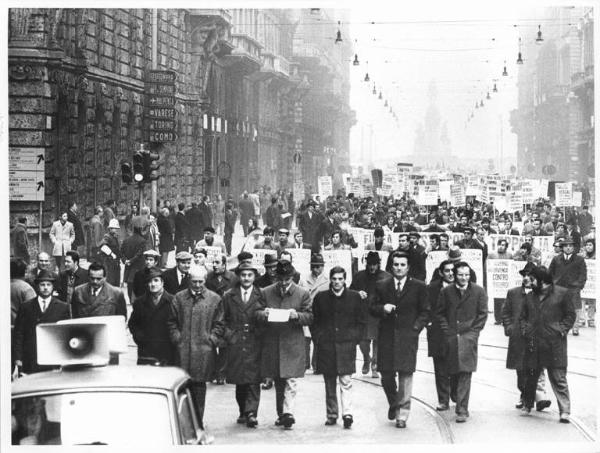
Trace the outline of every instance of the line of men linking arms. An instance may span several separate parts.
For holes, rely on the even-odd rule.
[[[346,270],[334,266],[326,277],[322,255],[312,254],[310,274],[297,285],[298,274],[289,260],[264,257],[270,284],[261,288],[257,285],[257,271],[251,264],[252,254],[242,255],[231,288],[221,295],[206,288],[207,270],[202,266],[190,266],[186,276],[178,265],[191,260],[191,254],[181,251],[177,267],[165,272],[154,266],[145,271],[147,292],[135,299],[128,325],[138,348],[138,364],[179,365],[191,375],[194,401],[202,424],[208,382],[212,380],[218,367],[216,349],[226,348],[225,380],[236,385],[235,395],[239,411],[237,422],[252,428],[256,427],[262,379],[269,378],[275,380],[277,425],[291,430],[299,379],[311,365],[306,353],[305,328],[309,326],[314,344],[316,373],[324,375],[326,403],[326,425],[335,425],[340,415],[336,391],[340,386],[341,416],[345,429],[353,426],[351,375],[356,372],[356,348],[368,353],[373,339],[373,352],[389,407],[387,414],[398,428],[405,428],[410,413],[413,375],[416,368],[419,333],[426,327],[430,354],[433,358],[439,411],[449,410],[451,400],[456,403],[456,422],[465,422],[469,416],[468,406],[472,373],[476,371],[478,337],[488,317],[487,297],[484,289],[472,281],[472,270],[467,262],[448,260],[442,262],[429,285],[409,276],[410,262],[407,254],[396,250],[391,257],[391,274],[380,269],[380,257],[375,251],[367,254],[367,268],[355,274],[351,288],[346,287]],[[550,273],[544,268],[527,263],[523,271],[523,285],[508,292],[504,313],[505,328],[509,337],[509,354],[516,341],[522,344],[522,356],[513,358],[525,413],[529,413],[535,402],[538,379],[545,367],[558,402],[561,422],[569,422],[570,404],[566,378],[567,356],[567,333],[575,321],[575,311],[568,289],[553,285]],[[44,270],[36,277],[37,297],[21,305],[15,322],[14,361],[26,371],[35,371],[35,321],[53,322],[71,316],[78,317],[84,307],[93,317],[97,308],[104,314],[123,314],[122,293],[116,300],[114,313],[107,313],[110,304],[104,292],[115,289],[105,283],[105,268],[94,262],[89,269],[90,283],[77,287],[70,306],[53,297],[54,275]],[[165,288],[178,288],[172,295]]]

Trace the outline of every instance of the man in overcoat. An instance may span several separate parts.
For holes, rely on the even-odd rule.
[[[132,313],[128,323],[129,329],[137,346],[138,364],[158,364],[168,366],[176,365],[176,349],[171,341],[169,333],[169,322],[174,314],[172,305],[174,296],[165,291],[162,272],[159,268],[153,267],[146,274],[146,281],[147,291],[141,296],[134,300]]]
[[[67,304],[52,296],[55,278],[53,274],[46,270],[41,270],[34,282],[37,296],[21,304],[18,308],[13,335],[13,361],[19,372],[32,373],[46,370],[52,368],[38,365],[37,360],[37,348],[36,325],[43,323],[51,323],[70,318]]]
[[[64,262],[65,266],[65,270],[59,274],[58,281],[56,284],[56,289],[58,293],[58,298],[70,305],[74,289],[78,286],[89,282],[88,271],[79,266],[80,258],[78,252],[73,250],[66,252]]]
[[[397,428],[405,428],[410,411],[411,403],[413,374],[416,367],[419,334],[429,320],[430,312],[425,283],[408,276],[410,264],[408,254],[395,251],[392,255],[392,279],[386,280],[377,286],[375,300],[370,310],[373,315],[380,318],[378,338],[378,354],[377,365],[382,377],[382,385],[389,404],[388,420],[396,420]]]
[[[223,310],[220,296],[205,287],[206,275],[206,270],[200,267],[193,267],[190,272],[188,289],[178,292],[175,296],[173,303],[175,314],[169,323],[169,330],[172,343],[177,346],[178,354],[178,366],[187,371],[192,380],[191,391],[197,410],[200,426],[203,427],[203,419],[206,395],[206,382],[210,381],[215,371],[215,351],[219,343],[218,333],[222,330]]]
[[[30,259],[27,226],[27,217],[19,217],[19,218],[15,226],[10,232],[11,248],[11,253],[12,257],[22,259],[26,264],[30,264]]]
[[[245,423],[248,428],[255,428],[258,424],[257,415],[260,399],[261,367],[260,329],[256,322],[255,312],[264,306],[261,290],[253,285],[258,271],[250,264],[242,263],[235,269],[239,282],[235,287],[225,293],[222,298],[223,312],[223,331],[218,333],[227,346],[225,374],[227,382],[236,385],[236,399],[239,410],[238,424]]]
[[[366,269],[359,271],[353,278],[350,288],[358,292],[365,306],[366,326],[363,332],[359,345],[363,358],[362,374],[367,374],[370,366],[373,378],[379,377],[377,370],[377,339],[379,324],[379,319],[371,314],[368,310],[375,300],[376,290],[376,286],[386,279],[390,279],[391,275],[380,269],[381,261],[380,255],[375,251],[371,251],[367,254],[366,261]],[[372,355],[371,352],[371,342],[372,344]]]
[[[522,334],[525,338],[526,346],[524,356],[524,367],[527,371],[524,395],[524,406],[522,410],[524,414],[529,414],[533,406],[538,378],[543,368],[547,368],[547,373],[558,403],[560,415],[559,422],[564,423],[570,423],[570,395],[566,376],[568,360],[567,351],[567,333],[573,327],[576,317],[573,301],[568,289],[554,284],[552,275],[543,267],[539,267],[531,271],[533,292],[529,294],[522,308],[519,321]]]
[[[176,255],[176,266],[165,271],[164,270],[163,277],[165,290],[171,294],[175,295],[180,291],[187,289],[189,284],[189,273],[193,256],[192,254],[186,251],[179,251]]]
[[[74,289],[71,303],[72,309],[72,318],[99,316],[121,315],[126,318],[127,314],[126,303],[123,292],[120,288],[110,285],[106,280],[106,270],[102,264],[98,263],[92,263],[88,269],[88,283],[80,285]]]
[[[133,226],[133,234],[124,240],[121,246],[121,260],[125,266],[123,277],[123,281],[127,283],[127,291],[130,301],[133,301],[133,282],[135,274],[144,267],[145,262],[144,253],[147,247],[146,243],[146,239],[143,235],[142,228],[138,226]]]
[[[318,251],[321,242],[319,237],[320,227],[322,217],[315,212],[315,202],[311,200],[307,203],[307,208],[305,212],[301,214],[298,220],[298,229],[302,232],[303,238],[306,242],[312,245],[314,252]]]
[[[444,411],[449,409],[449,405],[451,393],[451,387],[450,376],[448,370],[448,353],[446,341],[440,325],[435,316],[434,317],[441,289],[453,284],[454,280],[454,260],[448,259],[442,262],[436,271],[438,278],[432,278],[431,283],[427,287],[428,297],[431,311],[430,320],[427,327],[428,356],[433,358],[436,389],[438,401],[437,411]]]
[[[527,372],[523,365],[523,361],[526,345],[525,340],[521,333],[519,321],[522,308],[533,289],[530,273],[536,267],[529,261],[519,273],[523,276],[522,285],[508,290],[506,299],[502,308],[502,321],[505,335],[509,338],[506,363],[506,368],[516,370],[517,378],[517,387],[520,392],[520,398],[515,406],[518,410],[523,408],[524,394]],[[551,405],[551,401],[546,398],[544,373],[541,371],[539,380],[535,397],[537,411],[541,411]]]
[[[480,286],[471,282],[471,269],[468,263],[461,261],[454,264],[454,284],[442,289],[440,293],[435,315],[444,334],[448,349],[448,370],[451,377],[451,387],[456,390],[456,423],[465,423],[469,415],[468,408],[472,373],[477,369],[477,350],[479,334],[484,327],[488,316],[487,301],[487,296],[484,289]]]
[[[53,245],[53,250],[52,254],[59,272],[62,270],[62,264],[64,259],[65,253],[72,249],[72,244],[75,240],[75,231],[72,223],[67,221],[68,217],[67,212],[62,212],[58,220],[53,223],[49,235]]]
[[[330,282],[330,290],[319,292],[315,297],[313,303],[313,324],[311,328],[315,343],[317,352],[316,364],[318,373],[323,374],[325,385],[327,426],[336,425],[339,413],[338,408],[336,380],[339,381],[343,424],[345,429],[349,429],[353,423],[351,390],[352,386],[352,375],[356,370],[356,347],[360,340],[366,323],[366,309],[358,292],[345,288],[346,272],[341,266],[336,266],[331,269],[329,274]]]
[[[305,367],[305,340],[302,326],[312,324],[313,319],[311,299],[307,290],[302,288],[293,282],[295,270],[290,262],[280,260],[277,264],[276,270],[278,282],[263,289],[265,307],[257,312],[257,320],[266,326],[262,339],[261,372],[262,376],[274,379],[276,391],[276,407],[278,417],[275,424],[289,430],[295,422],[293,415],[297,390],[297,379],[304,377]],[[280,322],[269,321],[270,313],[272,309],[288,311],[289,315],[286,321]]]
[[[584,287],[587,279],[587,267],[584,258],[578,255],[575,249],[575,243],[572,238],[568,237],[561,242],[562,253],[554,257],[549,266],[548,270],[552,277],[554,284],[568,289],[569,296],[576,311],[576,319],[573,328],[573,335],[579,335],[579,323],[582,319],[582,310],[581,291]]]

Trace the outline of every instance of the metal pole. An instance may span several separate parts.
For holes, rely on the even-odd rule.
[[[143,204],[143,183],[138,183],[139,198],[139,202],[138,207],[139,205],[139,211],[137,212],[141,212],[141,208]]]
[[[38,238],[38,242],[39,240],[38,246],[38,250],[42,250],[42,228],[43,208],[43,203],[44,202],[40,201],[39,210],[39,217]]]
[[[158,42],[158,10],[153,8],[152,13],[152,69],[157,69],[157,60],[158,56],[157,52]],[[157,206],[157,181],[153,180],[151,183],[151,212],[156,212]],[[139,207],[141,211],[142,206],[141,201],[141,195]]]

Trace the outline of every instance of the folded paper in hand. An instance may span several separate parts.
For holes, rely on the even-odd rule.
[[[268,322],[287,322],[289,319],[290,314],[290,310],[288,309],[278,309],[270,308],[269,311],[268,318]]]
[[[100,249],[101,252],[107,255],[111,255],[112,254],[112,250],[105,244]]]
[[[285,219],[291,216],[293,214],[289,213],[283,213],[282,215],[281,213],[281,218],[284,219]]]

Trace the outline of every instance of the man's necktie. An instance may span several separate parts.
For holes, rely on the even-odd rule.
[[[248,291],[246,290],[244,291],[243,292],[243,302],[246,303],[248,302]]]
[[[42,313],[44,313],[46,311],[47,307],[47,301],[48,300],[44,299],[42,301]]]

